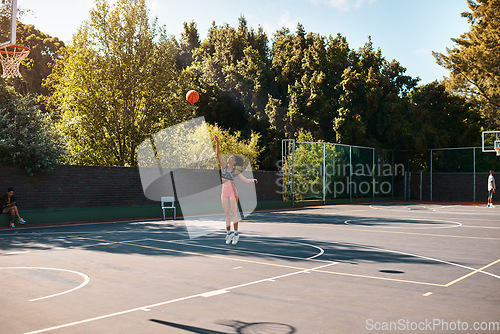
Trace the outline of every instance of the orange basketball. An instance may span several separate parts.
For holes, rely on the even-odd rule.
[[[199,100],[199,96],[198,92],[194,90],[187,91],[186,98],[189,103],[195,103]]]

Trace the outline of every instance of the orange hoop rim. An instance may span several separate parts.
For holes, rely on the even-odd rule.
[[[27,47],[19,45],[13,44],[8,44],[0,47],[0,53],[4,54],[17,55],[25,54],[30,52],[31,50]],[[7,48],[21,49],[21,51],[7,51]]]

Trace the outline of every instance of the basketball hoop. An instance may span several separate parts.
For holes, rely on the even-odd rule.
[[[10,44],[0,45],[0,62],[2,66],[3,71],[2,78],[13,77],[20,77],[21,75],[19,69],[20,63],[25,59],[26,59],[30,52],[30,49],[26,47],[8,43]]]
[[[494,148],[496,152],[496,155],[499,156],[500,156],[500,141],[495,141],[494,144]]]

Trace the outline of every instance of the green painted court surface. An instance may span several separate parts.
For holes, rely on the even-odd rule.
[[[241,237],[238,245],[225,245],[223,230],[190,240],[182,221],[155,221],[27,228],[0,231],[0,302],[3,306],[0,317],[1,333],[343,333],[471,332],[490,333],[500,332],[500,208],[489,209],[484,206],[455,205],[385,204],[324,206],[291,210],[256,212],[240,224]]]

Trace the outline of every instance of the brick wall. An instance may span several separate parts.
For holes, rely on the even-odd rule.
[[[27,210],[89,208],[121,206],[137,206],[158,205],[144,196],[138,168],[134,167],[69,166],[59,166],[52,172],[39,173],[34,176],[30,176],[21,168],[15,166],[0,164],[0,194],[4,193],[9,186],[15,188],[20,209]],[[433,201],[473,202],[474,177],[472,173],[433,173]],[[256,187],[258,201],[278,201],[282,200],[281,189],[281,176],[278,172],[268,171],[254,171],[254,176],[259,181]],[[487,183],[488,173],[476,173],[476,202],[485,202],[487,195]],[[420,173],[412,173],[411,184],[411,200],[420,200]],[[429,173],[424,173],[422,180],[422,199],[426,201],[430,200],[430,177]]]
[[[13,187],[20,208],[25,210],[42,209],[88,208],[95,207],[128,206],[154,205],[158,202],[150,201],[144,196],[138,167],[65,166],[59,166],[52,172],[39,173],[30,177],[23,169],[15,166],[0,164],[0,194],[4,193],[8,187]],[[258,201],[281,200],[281,188],[278,180],[280,176],[277,172],[263,171],[254,171],[254,176],[259,181],[256,187]]]

